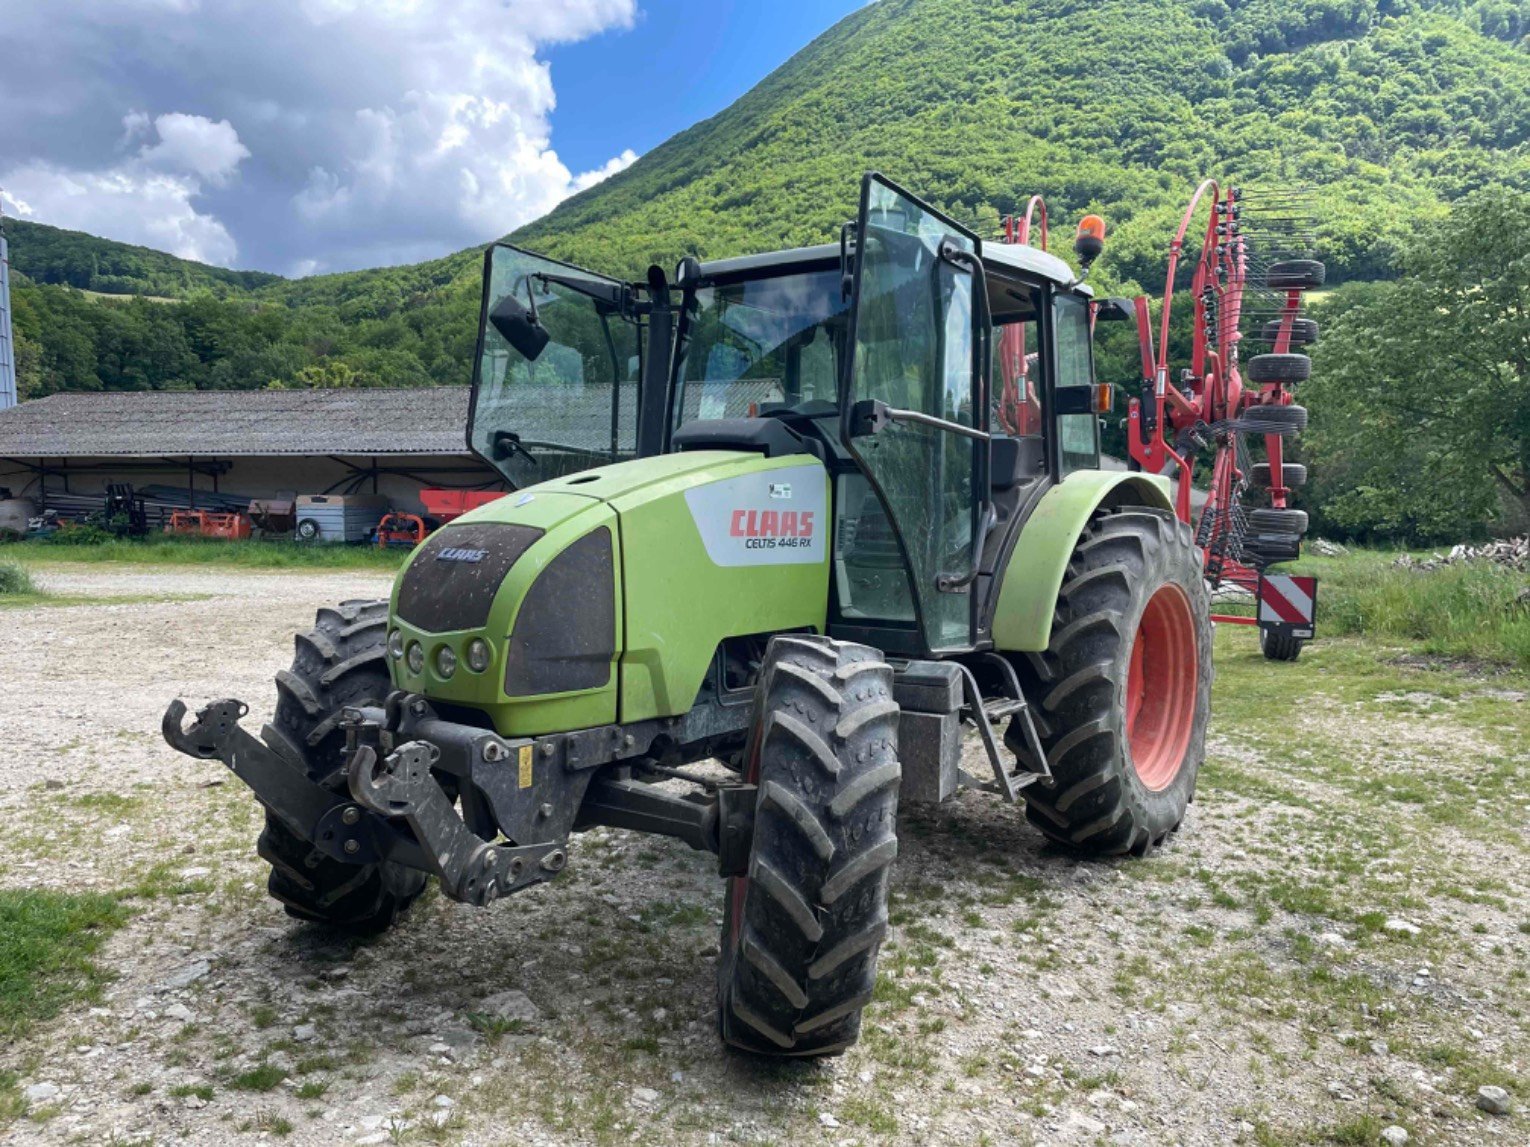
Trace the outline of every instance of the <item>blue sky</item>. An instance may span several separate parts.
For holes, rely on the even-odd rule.
[[[554,145],[571,170],[590,170],[627,147],[642,154],[685,128],[724,109],[820,33],[865,4],[865,0],[643,0],[632,28],[607,32],[578,43],[553,47],[544,54],[552,69],[558,104],[551,117]]]
[[[147,246],[203,262],[301,275],[417,261],[450,253],[508,233],[628,165],[681,129],[718,112],[864,0],[29,0],[4,0],[5,63],[0,70],[0,203],[7,214]]]

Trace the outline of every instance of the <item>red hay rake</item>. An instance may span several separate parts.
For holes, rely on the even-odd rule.
[[[1316,581],[1265,575],[1268,566],[1298,558],[1308,516],[1288,505],[1292,488],[1305,482],[1305,467],[1286,462],[1285,441],[1306,427],[1307,410],[1294,402],[1294,388],[1310,376],[1311,359],[1297,349],[1316,341],[1317,323],[1300,315],[1303,293],[1324,283],[1324,265],[1311,258],[1315,233],[1307,194],[1299,190],[1248,191],[1207,180],[1195,190],[1171,242],[1156,341],[1148,297],[1095,304],[1124,310],[1136,327],[1142,366],[1141,392],[1128,403],[1126,427],[1131,468],[1174,476],[1176,514],[1193,527],[1211,587],[1236,586],[1254,596],[1255,617],[1215,614],[1214,621],[1260,626],[1261,648],[1269,659],[1294,660],[1313,633]],[[1003,384],[998,412],[1001,425],[1010,433],[1035,432],[1031,422],[1039,417],[1021,330],[1005,330],[1001,340]],[[1194,309],[1191,360],[1175,374],[1169,361],[1170,325],[1176,279],[1195,217],[1204,202],[1210,210],[1189,286]],[[1041,249],[1047,248],[1046,209],[1039,196],[1031,198],[1022,217],[1004,219],[1006,243],[1029,243],[1033,218],[1039,216]],[[1210,454],[1206,501],[1196,510],[1191,496],[1196,465]],[[1267,491],[1268,507],[1245,507],[1244,498],[1255,487]],[[1240,362],[1240,342],[1262,342],[1269,350]],[[1253,461],[1250,441],[1262,442],[1264,461]],[[1080,246],[1091,222],[1080,226]]]

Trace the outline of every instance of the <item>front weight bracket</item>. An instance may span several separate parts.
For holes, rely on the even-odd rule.
[[[471,832],[431,772],[440,757],[438,748],[426,742],[411,740],[381,759],[373,746],[360,743],[348,764],[348,784],[357,803],[381,816],[403,818],[422,847],[429,867],[439,876],[444,892],[453,899],[482,907],[527,885],[551,879],[567,865],[566,842],[521,846],[495,844]]]

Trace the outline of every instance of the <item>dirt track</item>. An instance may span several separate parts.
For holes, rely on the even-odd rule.
[[[316,604],[387,591],[377,575],[58,567],[41,572],[46,588],[75,595],[213,595],[204,599],[0,611],[0,664],[19,669],[0,706],[0,886],[135,891],[136,916],[109,942],[100,961],[117,975],[98,1008],[77,1007],[0,1052],[0,1068],[48,1094],[0,1134],[0,1143],[127,1142],[677,1142],[1162,1144],[1372,1142],[1393,1123],[1423,1143],[1530,1143],[1530,765],[1526,681],[1404,669],[1353,643],[1310,649],[1300,677],[1256,660],[1247,633],[1219,636],[1219,719],[1198,802],[1174,845],[1146,862],[1083,863],[1048,848],[1017,811],[980,794],[902,817],[892,936],[862,1045],[821,1065],[759,1065],[723,1053],[715,1037],[711,980],[722,891],[707,858],[675,843],[603,831],[576,840],[564,879],[481,913],[431,897],[397,931],[366,947],[338,944],[290,921],[264,896],[254,801],[216,764],[194,764],[165,748],[156,729],[167,700],[237,696],[252,704],[252,728],[275,701],[271,680]],[[1498,1082],[1517,1093],[1508,1118],[1474,1109],[1477,1085]]]

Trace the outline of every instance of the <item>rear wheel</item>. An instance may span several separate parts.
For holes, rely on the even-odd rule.
[[[1298,316],[1290,321],[1289,332],[1289,342],[1290,346],[1311,345],[1318,341],[1319,328],[1316,320]],[[1262,329],[1262,341],[1273,344],[1277,341],[1284,325],[1282,320],[1276,319],[1265,323]]]
[[[1306,534],[1308,527],[1308,516],[1305,511],[1293,509],[1257,508],[1248,512],[1249,527],[1256,533],[1280,533],[1300,536]]]
[[[1276,633],[1261,627],[1260,634],[1260,648],[1266,659],[1277,661],[1292,662],[1297,661],[1305,641],[1288,635]]]
[[[876,649],[821,637],[795,636],[772,639],[758,688],[746,776],[759,786],[748,875],[729,880],[719,962],[719,1016],[722,1039],[736,1048],[767,1055],[810,1056],[838,1053],[858,1039],[861,1013],[872,996],[878,951],[887,928],[887,883],[897,844],[895,820],[901,769],[898,759],[898,706],[892,699],[892,671]]]
[[[295,768],[334,792],[346,792],[344,739],[338,720],[344,707],[381,704],[392,687],[384,659],[388,608],[385,601],[348,601],[333,609],[319,609],[314,629],[296,636],[296,654],[291,670],[277,673],[278,702],[274,720],[261,731],[264,741]],[[344,864],[317,850],[268,811],[257,851],[271,866],[267,891],[295,918],[354,932],[373,933],[386,929],[422,893],[427,877],[423,872],[391,862],[359,865]]]
[[[1272,383],[1293,385],[1308,380],[1311,374],[1311,360],[1307,355],[1290,353],[1278,354],[1273,353],[1257,355],[1248,360],[1244,371],[1252,383],[1263,385]]]
[[[1131,507],[1096,518],[1080,540],[1068,565],[1047,653],[1025,655],[1019,666],[1029,695],[1037,700],[1038,730],[1054,779],[1024,789],[1027,817],[1047,836],[1072,847],[1100,854],[1146,853],[1180,825],[1191,797],[1203,755],[1212,674],[1209,598],[1189,528],[1165,511]],[[1006,740],[1017,755],[1027,755],[1019,728],[1012,724]]]
[[[1325,264],[1317,260],[1294,259],[1272,263],[1266,273],[1266,286],[1272,289],[1283,290],[1304,290],[1320,287],[1324,284],[1326,276]]]
[[[1307,470],[1305,465],[1298,463],[1284,463],[1282,467],[1282,485],[1286,488],[1297,488],[1305,485],[1307,480]],[[1249,478],[1254,485],[1270,487],[1272,472],[1269,463],[1254,463],[1250,469]]]
[[[1246,407],[1240,418],[1244,430],[1249,433],[1283,436],[1297,433],[1306,427],[1308,419],[1307,408],[1294,404],[1262,404]]]
[[[1251,565],[1260,570],[1270,565],[1297,560],[1300,555],[1300,535],[1287,533],[1260,533],[1246,536],[1243,543],[1243,557]]]

